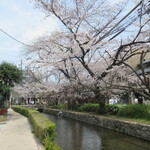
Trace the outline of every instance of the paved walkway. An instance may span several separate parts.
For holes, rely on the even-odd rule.
[[[33,134],[28,121],[27,118],[15,112],[11,109],[9,109],[8,112],[8,119],[6,122],[2,123],[0,123],[0,150],[43,150],[42,146]]]

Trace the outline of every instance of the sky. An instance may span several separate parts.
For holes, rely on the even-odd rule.
[[[59,26],[57,22],[53,17],[45,18],[45,14],[41,11],[39,9],[35,8],[34,7],[33,3],[29,2],[33,0],[0,0],[0,30],[2,30],[6,32],[18,40],[22,42],[27,44],[31,43],[34,39],[43,34],[52,32],[58,28],[59,28]],[[12,63],[18,66],[21,65],[21,60],[24,66],[25,64],[25,58],[23,55],[23,51],[25,48],[25,46],[13,40],[2,32],[0,31],[0,63],[4,61],[6,61],[10,63]],[[115,0],[116,3],[119,0]],[[112,2],[112,0],[109,1]]]
[[[22,42],[27,44],[30,43],[36,38],[41,35],[45,33],[49,33],[57,29],[57,23],[55,19],[53,18],[45,18],[45,17],[44,13],[34,7],[33,3],[32,3],[28,0],[0,0],[0,29],[6,32],[18,40]],[[6,61],[10,63],[12,63],[18,66],[21,64],[21,59],[24,65],[25,62],[23,54],[23,51],[25,47],[21,44],[13,40],[2,32],[0,30],[0,63],[4,61]]]

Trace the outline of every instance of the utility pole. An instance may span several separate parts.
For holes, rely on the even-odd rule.
[[[22,72],[22,67],[23,63],[21,58],[20,70],[21,68],[21,74]]]
[[[22,70],[23,66],[23,62],[21,58],[20,68],[22,77],[23,75],[23,68]],[[21,81],[21,86],[23,83],[21,79]]]

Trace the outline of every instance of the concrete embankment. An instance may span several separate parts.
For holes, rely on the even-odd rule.
[[[117,119],[113,119],[97,115],[94,115],[81,112],[65,111],[63,111],[63,117],[64,117],[80,121],[91,124],[105,128],[110,129],[114,131],[115,131],[129,135],[142,139],[149,141],[150,141],[150,125],[134,122],[124,121]],[[45,107],[43,112],[49,114],[57,115],[60,110],[46,108]]]

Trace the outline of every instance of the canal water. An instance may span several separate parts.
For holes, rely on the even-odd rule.
[[[47,114],[44,114],[47,118],[56,123],[57,127],[57,134],[56,143],[64,150],[150,150],[150,142],[149,142],[135,138],[131,136],[126,135],[116,132],[92,125],[91,125],[74,120],[70,119],[64,118],[59,119],[55,116]]]

